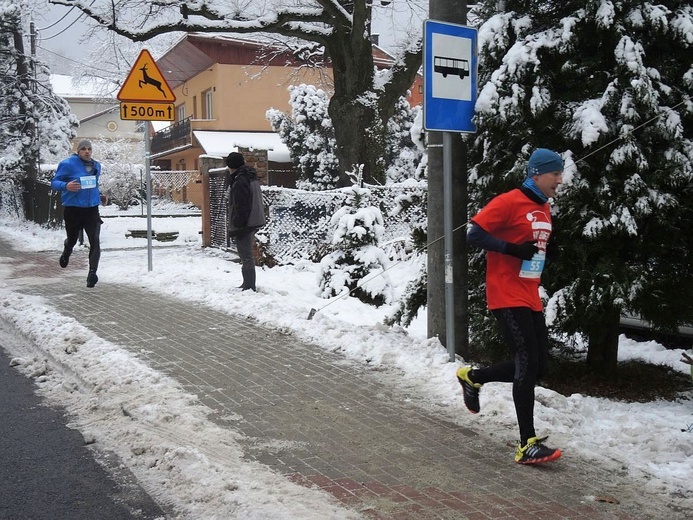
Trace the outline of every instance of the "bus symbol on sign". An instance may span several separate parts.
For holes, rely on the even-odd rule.
[[[434,56],[434,72],[442,74],[445,79],[448,74],[455,76],[459,76],[460,80],[470,75],[469,66],[469,61],[465,59],[453,58],[450,57]]]
[[[428,131],[453,132],[465,132],[474,133],[476,129],[474,121],[476,99],[478,58],[477,47],[477,32],[475,28],[433,20],[424,20],[423,66],[424,76],[423,128]]]

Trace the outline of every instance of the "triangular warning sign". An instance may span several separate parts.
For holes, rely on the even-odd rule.
[[[120,90],[116,98],[121,101],[156,102],[174,102],[176,98],[153,59],[149,51],[143,49],[137,59]]]

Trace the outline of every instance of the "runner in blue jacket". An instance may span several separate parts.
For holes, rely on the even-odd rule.
[[[100,246],[100,227],[102,223],[99,212],[99,205],[103,199],[100,193],[98,185],[101,172],[101,164],[92,158],[92,146],[90,140],[81,140],[78,144],[76,153],[59,163],[51,183],[53,189],[61,192],[61,198],[63,207],[65,228],[67,237],[64,242],[64,248],[59,260],[59,265],[63,268],[68,266],[70,256],[82,230],[86,233],[89,243],[89,269],[87,279],[87,287],[94,287],[98,280],[97,271],[101,253]]]

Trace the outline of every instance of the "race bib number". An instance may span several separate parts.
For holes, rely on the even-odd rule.
[[[97,176],[92,175],[90,176],[84,176],[80,177],[80,181],[81,187],[82,189],[86,189],[95,188],[97,184],[96,177]]]
[[[545,257],[546,255],[544,251],[540,251],[535,253],[531,260],[523,260],[519,274],[520,278],[533,279],[540,279],[545,263]]]

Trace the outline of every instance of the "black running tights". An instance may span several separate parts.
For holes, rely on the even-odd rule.
[[[72,206],[64,206],[64,219],[67,238],[64,243],[64,252],[69,256],[78,240],[80,231],[83,229],[88,239],[90,248],[89,255],[89,270],[96,272],[98,267],[101,253],[100,244],[100,229],[102,222],[99,212],[98,206],[88,208]]]
[[[473,370],[470,376],[475,383],[502,382],[513,382],[513,397],[522,445],[525,445],[528,439],[536,436],[533,417],[534,405],[534,386],[546,371],[548,359],[548,334],[543,313],[534,311],[525,307],[512,307],[492,311],[501,327],[513,360],[501,362],[488,367]]]

